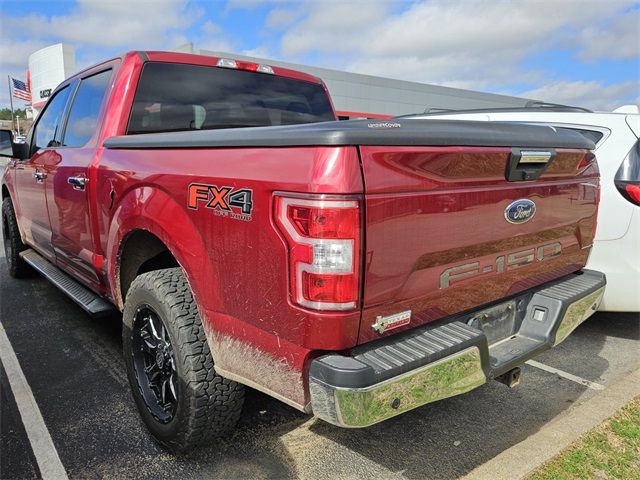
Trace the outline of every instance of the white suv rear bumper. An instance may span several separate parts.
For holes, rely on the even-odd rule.
[[[619,239],[606,241],[595,241],[592,250],[589,260],[585,268],[605,272],[607,279],[607,286],[604,297],[599,309],[601,311],[640,312],[640,212],[636,211],[625,235]]]

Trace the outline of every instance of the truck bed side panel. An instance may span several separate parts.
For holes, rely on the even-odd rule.
[[[288,256],[286,244],[272,224],[273,192],[280,191],[309,193],[362,194],[362,176],[355,147],[324,147],[319,148],[114,150],[105,148],[98,173],[99,217],[102,247],[108,254],[108,271],[114,298],[118,298],[118,274],[116,266],[119,249],[126,235],[133,229],[139,228],[150,231],[164,242],[185,270],[207,330],[217,367],[227,376],[255,385],[300,407],[306,404],[303,372],[308,353],[313,349],[340,350],[356,345],[361,312],[324,314],[309,312],[289,303]],[[251,212],[241,216],[239,208],[224,209],[229,203],[229,194],[240,190],[251,191]],[[202,185],[205,193],[190,209],[189,189],[191,185]],[[206,194],[209,185],[218,193]]]

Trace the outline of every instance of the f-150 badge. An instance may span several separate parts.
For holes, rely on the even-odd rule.
[[[193,183],[188,186],[188,209],[197,210],[203,203],[205,208],[212,209],[215,215],[229,217],[235,219],[246,221],[251,221],[251,215],[253,207],[253,203],[252,199],[253,193],[251,189],[242,189],[234,190],[233,187],[212,185],[208,184]]]

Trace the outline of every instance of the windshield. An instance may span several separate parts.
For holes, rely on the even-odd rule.
[[[128,126],[128,134],[257,126],[286,125],[336,120],[327,94],[323,85],[274,75],[241,70],[183,64],[152,62],[144,65],[138,85]]]

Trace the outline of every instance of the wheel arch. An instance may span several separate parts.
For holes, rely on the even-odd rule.
[[[124,300],[132,282],[138,275],[152,271],[179,266],[178,261],[168,247],[156,236],[147,230],[141,229],[136,229],[129,232],[125,237],[122,242],[119,254],[118,276],[119,280],[118,286],[120,297]]]
[[[211,261],[200,234],[185,210],[167,193],[150,185],[130,190],[121,200],[113,215],[107,242],[107,267],[112,296],[119,309],[123,310],[127,290],[137,275],[149,271],[179,266],[183,269],[201,314],[213,305],[220,310],[221,300],[215,263]]]

